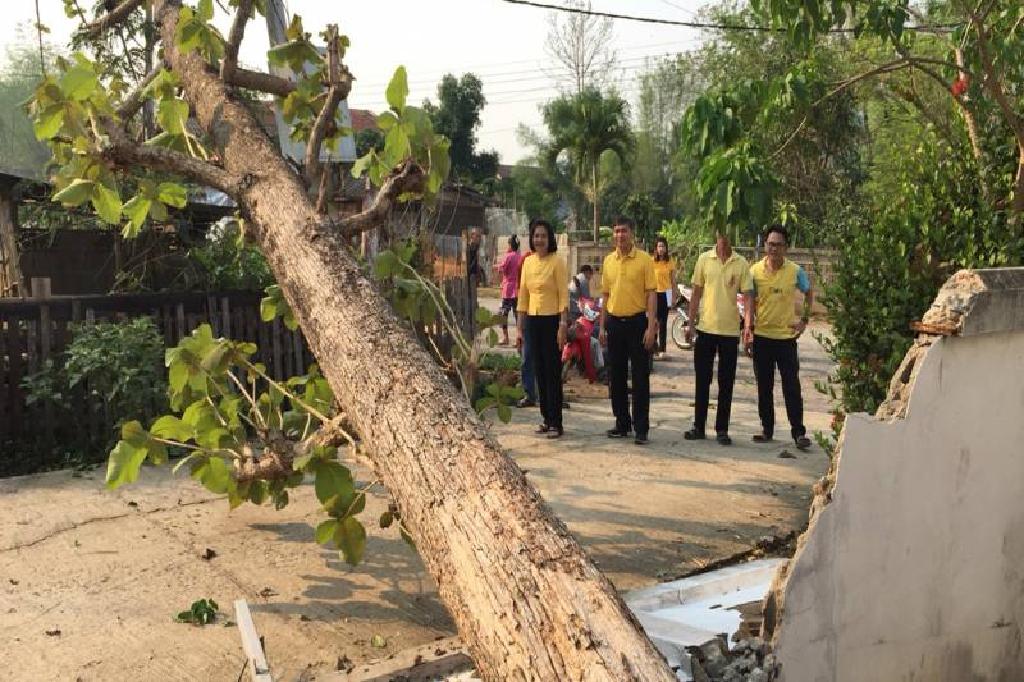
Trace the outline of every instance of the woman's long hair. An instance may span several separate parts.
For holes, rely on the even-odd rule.
[[[653,256],[655,261],[669,261],[671,257],[667,240],[664,236],[658,236],[655,242],[655,246]],[[664,257],[658,255],[657,245],[660,243],[665,244],[665,253]]]
[[[509,250],[518,252],[520,248],[520,244],[519,239],[517,235],[513,234],[509,238],[508,242]]]

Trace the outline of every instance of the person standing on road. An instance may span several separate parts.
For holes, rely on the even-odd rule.
[[[669,297],[673,294],[675,265],[674,259],[670,256],[667,239],[663,236],[658,236],[655,243],[654,262],[657,302],[657,316],[659,327],[659,332],[656,359],[663,357],[667,349],[668,318],[670,302]]]
[[[655,277],[652,256],[634,246],[634,224],[629,218],[618,217],[613,228],[613,242],[616,249],[603,260],[601,287],[605,302],[601,309],[599,339],[601,346],[607,346],[610,375],[610,389],[615,426],[606,432],[609,438],[626,438],[634,429],[636,445],[645,445],[648,441],[650,392],[649,387],[650,365],[650,353],[656,341],[658,328],[656,314]],[[632,372],[633,409],[630,415],[627,381],[628,369]]]
[[[525,326],[531,351],[543,422],[537,429],[537,433],[547,434],[547,438],[560,438],[563,433],[562,411],[563,403],[561,373],[561,348],[566,343],[568,300],[568,279],[565,262],[556,252],[557,246],[553,228],[547,221],[537,220],[532,224],[529,242],[532,254],[523,260],[517,308],[521,319],[526,321],[518,331],[517,344],[522,348]]]
[[[684,435],[685,440],[700,440],[706,438],[705,431],[715,356],[718,355],[718,397],[715,426],[718,444],[730,445],[732,441],[728,433],[741,327],[741,321],[736,302],[737,294],[742,292],[746,311],[751,309],[753,285],[747,260],[733,250],[727,235],[717,232],[715,247],[699,256],[694,270],[686,336],[688,343],[693,339],[696,319],[696,339],[693,350],[696,388],[694,425]]]
[[[764,240],[767,255],[750,268],[753,283],[756,309],[747,308],[744,343],[752,346],[754,369],[758,393],[758,409],[763,432],[752,437],[755,442],[769,442],[773,439],[775,416],[773,393],[775,368],[779,369],[783,395],[792,436],[798,449],[805,450],[811,446],[803,421],[803,405],[799,375],[797,340],[806,329],[814,298],[810,280],[803,268],[787,259],[788,231],[780,225],[773,225],[767,229]],[[795,298],[798,291],[803,293],[802,316],[797,320]],[[756,325],[750,325],[750,316],[756,312]]]
[[[496,271],[501,274],[501,305],[499,309],[501,320],[502,339],[500,345],[509,345],[508,316],[516,314],[517,300],[521,267],[523,258],[519,251],[520,246],[518,237],[514,234],[509,237],[507,251],[503,258],[495,266]]]

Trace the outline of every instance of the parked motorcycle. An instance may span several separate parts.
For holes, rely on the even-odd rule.
[[[688,311],[693,289],[682,284],[677,284],[677,294],[672,306],[676,311],[676,315],[670,327],[670,335],[674,344],[679,348],[685,350],[691,350],[693,346],[692,342],[686,342],[685,333],[689,320]],[[736,293],[736,303],[740,319],[740,327],[742,328],[745,311],[744,297],[742,293]]]
[[[580,316],[573,322],[568,331],[568,340],[562,350],[562,383],[568,380],[571,370],[575,366],[592,384],[600,379],[599,374],[603,367],[600,355],[601,351],[596,338],[596,327],[600,312],[596,301],[588,298],[580,298]]]

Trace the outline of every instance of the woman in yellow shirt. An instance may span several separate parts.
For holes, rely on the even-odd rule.
[[[568,300],[568,279],[565,261],[556,253],[557,245],[552,227],[546,220],[534,220],[530,227],[529,243],[531,254],[524,259],[522,264],[517,309],[519,313],[517,347],[522,347],[525,328],[531,350],[543,422],[536,431],[550,438],[559,438],[563,433],[562,413],[561,350],[566,340]]]
[[[655,357],[660,358],[666,354],[669,305],[669,296],[673,294],[675,263],[670,255],[667,239],[662,236],[657,236],[655,246],[655,250],[653,254],[657,297],[657,316],[659,324],[659,332],[657,353]]]

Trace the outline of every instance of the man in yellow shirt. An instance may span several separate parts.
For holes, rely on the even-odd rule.
[[[686,332],[687,341],[693,338],[695,322],[697,335],[693,350],[696,388],[694,425],[683,437],[688,440],[704,439],[715,355],[718,355],[718,398],[715,426],[718,444],[727,445],[732,444],[728,432],[742,321],[736,303],[737,292],[743,294],[746,309],[750,310],[753,286],[747,260],[732,249],[727,235],[720,232],[716,235],[716,247],[698,256],[692,279],[692,294],[689,306],[689,321]]]
[[[758,392],[758,409],[763,432],[752,437],[755,442],[770,442],[773,438],[775,418],[773,395],[775,368],[779,370],[784,400],[793,438],[798,449],[805,450],[811,446],[803,421],[803,406],[799,376],[797,340],[806,328],[809,311],[813,303],[813,293],[809,279],[803,268],[785,258],[788,242],[788,233],[782,226],[773,225],[768,230],[764,238],[767,255],[750,268],[755,290],[756,326],[748,322],[752,312],[748,307],[744,342],[753,346],[753,360]],[[795,297],[798,290],[804,294],[803,313],[799,321],[796,314]]]
[[[601,274],[601,284],[604,303],[601,310],[599,340],[602,346],[607,346],[610,375],[610,389],[615,426],[606,432],[609,438],[625,438],[634,429],[636,445],[648,443],[650,393],[649,389],[650,353],[657,339],[655,280],[653,260],[649,254],[635,247],[633,239],[634,225],[630,218],[618,217],[613,228],[613,241],[616,249],[604,259]],[[632,417],[629,408],[627,381],[628,368],[632,373],[633,403]]]

